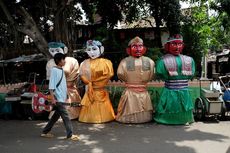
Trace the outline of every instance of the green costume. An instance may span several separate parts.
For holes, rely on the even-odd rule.
[[[191,79],[194,74],[195,70],[195,65],[193,60],[191,57],[182,55],[176,56],[168,54],[167,54],[157,61],[156,66],[156,75],[165,82],[165,86],[163,89],[158,101],[157,101],[155,106],[156,112],[155,116],[154,117],[155,121],[160,123],[167,124],[183,124],[190,123],[194,121],[193,116],[193,104],[188,88],[188,80]],[[190,70],[186,72],[186,67],[190,66]],[[166,62],[165,58],[169,58],[168,63]],[[171,69],[169,68],[173,68],[173,70]]]

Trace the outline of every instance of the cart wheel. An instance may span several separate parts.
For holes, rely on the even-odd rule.
[[[203,101],[202,98],[197,98],[195,102],[195,106],[194,113],[196,119],[199,120],[203,120],[205,116],[205,106]]]
[[[226,115],[227,109],[224,101],[222,105],[221,116],[221,120],[226,120]]]

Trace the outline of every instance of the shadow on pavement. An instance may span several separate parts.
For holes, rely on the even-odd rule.
[[[223,125],[213,124],[194,123],[192,126],[172,126],[160,125],[155,123],[139,124],[121,124],[114,122],[103,124],[87,124],[74,121],[73,122],[75,132],[80,135],[81,140],[76,142],[64,139],[65,135],[65,131],[63,123],[58,122],[51,131],[55,134],[55,138],[49,139],[39,137],[41,131],[46,122],[44,121],[0,121],[0,150],[4,153],[12,153],[16,152],[25,153],[44,153],[48,152],[63,153],[137,153],[197,153],[204,152],[206,147],[209,153],[216,152],[215,148],[222,144],[222,150],[218,151],[218,153],[222,153],[221,151],[225,149],[225,153],[227,149],[230,151],[227,145],[227,140],[229,143],[229,134],[216,130],[215,129],[216,125],[220,130],[224,129]],[[226,128],[230,123],[226,123]]]

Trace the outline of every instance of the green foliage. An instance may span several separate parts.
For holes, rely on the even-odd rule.
[[[175,34],[180,33],[180,24],[181,16],[179,0],[165,0],[161,2],[163,3],[161,9],[162,7],[161,11],[162,10],[161,12],[164,20],[165,21],[171,35]]]
[[[190,8],[191,12],[191,16],[184,16],[182,21],[183,21],[182,31],[184,37],[184,41],[186,45],[184,51],[185,54],[191,55],[194,59],[196,63],[198,68],[201,66],[197,63],[200,63],[201,59],[202,56],[207,54],[209,51],[214,52],[216,52],[223,49],[223,46],[229,45],[230,43],[229,31],[230,32],[229,26],[230,24],[228,12],[229,11],[224,9],[223,4],[223,2],[225,6],[227,1],[218,1],[212,0],[214,1],[199,1],[199,6],[194,6]],[[217,12],[212,13],[214,8]],[[208,7],[211,6],[210,8]],[[209,13],[211,12],[212,14]]]
[[[151,58],[151,60],[152,58],[154,62],[155,60],[155,62],[163,56],[162,49],[160,48],[148,48],[146,55],[147,56]]]
[[[109,28],[113,28],[117,23],[118,20],[122,20],[123,16],[122,15],[121,5],[126,2],[124,1],[126,0],[100,0],[90,1],[80,0],[82,6],[86,13],[88,18],[91,20],[88,20],[92,23],[94,23],[93,18],[96,14],[100,15],[101,19],[102,17],[101,23]]]
[[[179,0],[163,0],[165,1],[157,0],[153,1],[151,0],[147,0],[148,5],[149,4],[151,16],[153,16],[156,20],[156,22],[160,22],[155,24],[163,25],[166,23],[168,29],[171,35],[172,34],[179,33],[180,31],[180,24],[181,16]]]
[[[103,42],[104,41],[108,38],[108,35],[109,33],[106,27],[100,26],[102,27],[97,28],[96,31],[95,37],[92,39],[98,40]]]
[[[123,45],[121,44],[115,39],[114,32],[113,30],[109,30],[105,27],[101,26],[103,27],[99,27],[96,31],[95,37],[92,39],[94,39],[98,40],[102,42],[105,48],[105,52],[118,52],[122,50],[123,49]]]
[[[197,67],[196,69],[199,70],[200,68],[201,59],[202,55],[208,51],[208,43],[207,38],[209,38],[210,37],[211,29],[208,24],[208,17],[206,11],[206,7],[193,7],[195,8],[191,8],[191,16],[184,16],[183,19],[182,34],[184,39],[185,47],[183,51],[183,54],[189,55],[193,57]]]

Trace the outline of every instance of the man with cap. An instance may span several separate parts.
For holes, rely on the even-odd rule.
[[[156,122],[164,124],[182,124],[187,125],[194,121],[193,116],[193,104],[188,88],[188,80],[192,78],[195,72],[195,66],[194,62],[192,58],[181,54],[184,46],[182,35],[177,34],[169,37],[167,42],[165,43],[164,48],[167,53],[161,59],[157,61],[156,66],[156,73],[157,77],[164,81],[165,81],[165,85],[160,96],[158,101],[156,103],[155,110],[156,108],[156,113],[154,118]]]
[[[153,79],[154,71],[154,65],[155,65],[153,60],[142,55],[146,52],[146,47],[145,47],[141,38],[135,37],[128,43],[128,47],[126,50],[129,56],[123,59],[120,63],[118,67],[117,74],[119,79],[124,82],[126,87],[122,95],[118,106],[116,120],[123,123],[142,123],[151,121],[152,119],[153,108],[150,96],[147,90],[147,83]]]
[[[88,40],[86,44],[86,52],[90,58],[85,60],[81,63],[79,73],[82,80],[86,85],[86,91],[81,102],[82,106],[79,117],[79,121],[81,122],[90,123],[102,123],[111,121],[115,119],[114,111],[110,100],[108,91],[106,91],[105,87],[112,76],[114,75],[113,68],[111,61],[107,59],[101,57],[104,51],[104,47],[103,47],[101,42],[96,40]]]
[[[76,84],[75,84],[78,74],[79,64],[77,60],[73,57],[65,57],[65,64],[63,67],[63,69],[65,73],[67,84],[68,93],[68,97],[67,102],[71,103],[72,102],[80,102],[81,98],[77,90]],[[64,43],[56,42],[49,42],[48,45],[50,54],[54,57],[54,55],[58,53],[67,54],[68,50]],[[67,106],[66,108],[69,115],[70,119],[75,119],[79,117],[80,107],[73,107]],[[46,68],[47,80],[49,80],[50,76],[50,71],[53,66],[56,66],[54,59],[50,59],[47,63]]]

